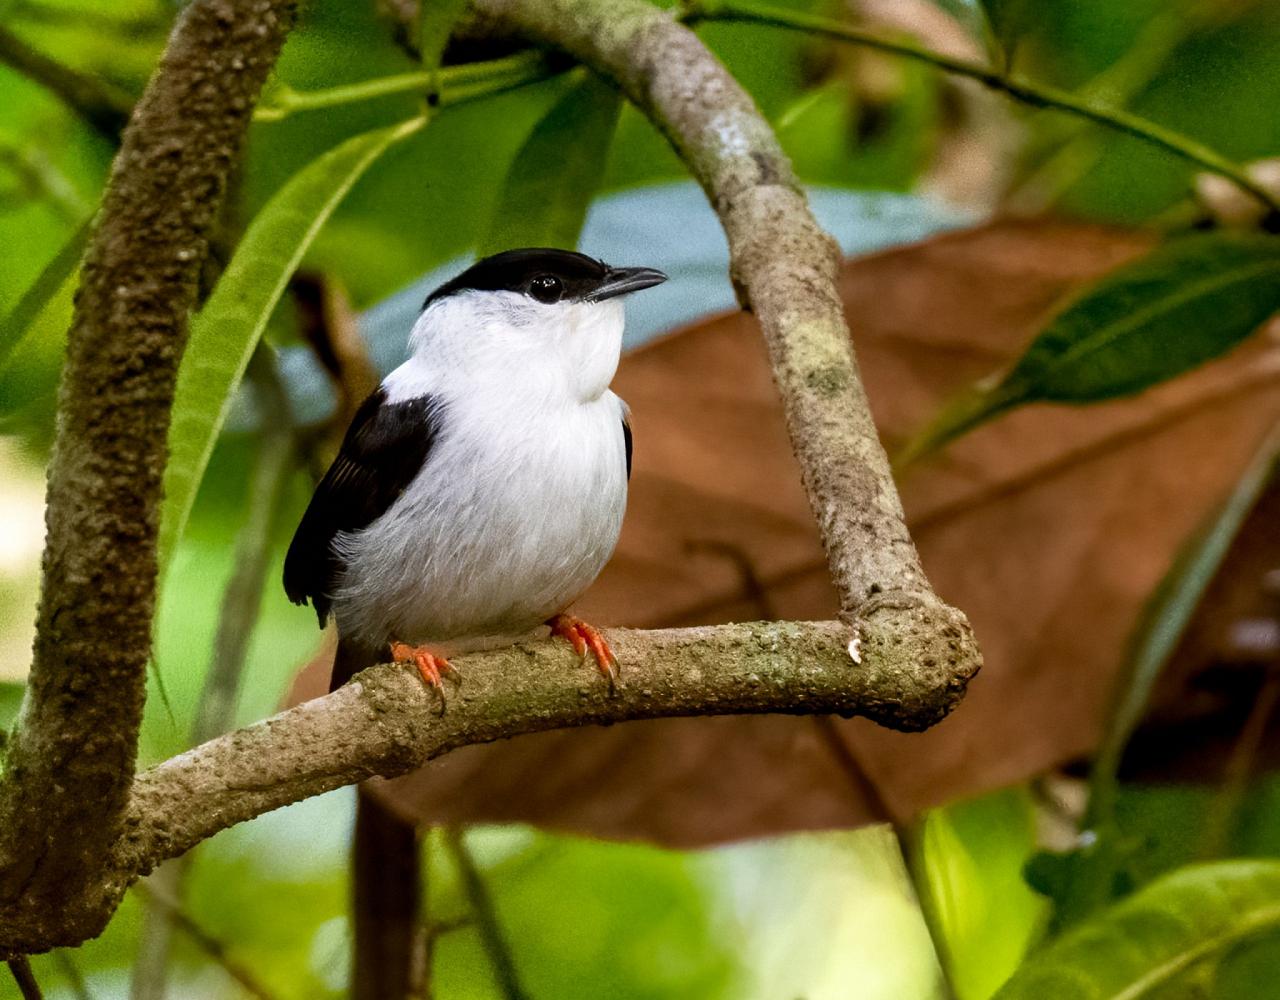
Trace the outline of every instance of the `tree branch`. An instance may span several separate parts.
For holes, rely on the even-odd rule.
[[[194,85],[206,103],[144,141],[157,85],[148,90],[127,136],[83,292],[64,391],[63,430],[50,478],[50,539],[36,660],[26,713],[0,807],[0,850],[20,863],[0,870],[0,956],[75,942],[99,929],[129,882],[224,828],[295,801],[377,775],[398,776],[458,747],[554,728],[672,716],[761,713],[860,715],[902,730],[928,728],[954,707],[981,661],[968,622],[933,595],[918,561],[861,386],[835,285],[837,249],[815,223],[779,145],[749,98],[688,29],[642,0],[476,0],[480,15],[501,29],[556,44],[615,82],[662,128],[703,185],[725,226],[739,295],[760,317],[794,445],[842,602],[842,622],[748,624],[653,632],[615,631],[608,637],[625,669],[615,695],[560,642],[530,643],[458,659],[462,687],[450,690],[448,712],[411,671],[382,664],[327,696],[202,745],[137,776],[130,791],[121,787],[132,768],[154,582],[155,513],[172,376],[195,280],[177,262],[199,257],[212,210],[192,208],[218,191],[241,135],[223,120],[230,94],[241,131],[255,92],[283,33],[284,0],[199,0],[188,9],[186,25],[217,9],[229,19],[202,42],[216,64]],[[248,60],[254,74],[223,65],[241,7],[269,19]],[[194,161],[191,177],[167,167],[161,175],[183,198],[161,197],[151,160],[163,150],[174,165]]]
[[[157,525],[174,381],[209,234],[256,99],[292,20],[293,0],[196,0],[180,16],[162,60],[125,131],[83,269],[60,393],[58,430],[48,475],[47,536],[33,663],[21,718],[8,748],[0,805],[0,951],[14,953],[19,940],[42,947],[80,941],[100,931],[124,887],[101,877],[128,801],[141,716],[155,594]]]
[[[128,819],[112,865],[112,877],[127,881],[223,829],[290,803],[377,775],[396,777],[458,747],[549,729],[670,716],[770,713],[861,715],[902,728],[922,729],[938,721],[961,697],[973,663],[961,659],[961,648],[932,664],[905,664],[893,657],[868,656],[856,666],[847,652],[848,630],[838,622],[797,623],[775,622],[652,631],[613,630],[607,636],[624,669],[615,696],[562,642],[535,642],[455,659],[462,678],[459,688],[447,688],[447,711],[411,670],[385,664],[369,669],[338,691],[207,743],[144,772],[136,780]]]
[[[915,669],[952,659],[964,677],[977,670],[981,658],[966,618],[933,595],[904,522],[902,509],[859,376],[835,281],[839,250],[813,219],[787,158],[751,98],[693,34],[670,14],[640,0],[476,0],[474,5],[484,27],[560,48],[614,82],[657,124],[702,185],[724,226],[731,252],[731,271],[741,301],[760,318],[791,439],[841,602],[841,617],[855,629],[854,649]]]

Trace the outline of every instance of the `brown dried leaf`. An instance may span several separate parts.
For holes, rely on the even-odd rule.
[[[1227,358],[1138,398],[1089,408],[1030,407],[980,429],[910,476],[903,497],[926,568],[942,597],[967,611],[983,646],[987,666],[954,716],[924,735],[893,734],[860,720],[831,723],[787,717],[654,721],[534,736],[461,751],[379,789],[397,809],[424,822],[522,820],[599,836],[647,839],[684,846],[910,815],[921,808],[1008,784],[1088,752],[1098,737],[1124,644],[1143,602],[1168,569],[1179,545],[1228,489],[1264,433],[1280,416],[1280,383],[1269,344],[1258,337]],[[626,527],[615,559],[576,610],[597,623],[653,627],[768,617],[827,618],[837,609],[754,321],[737,313],[696,325],[628,356],[615,385],[634,410],[635,472]],[[1012,361],[1062,295],[1148,249],[1150,237],[1079,224],[1003,222],[852,262],[843,269],[841,289],[881,433],[890,446],[917,428],[952,392]]]

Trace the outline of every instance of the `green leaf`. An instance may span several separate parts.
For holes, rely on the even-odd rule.
[[[995,1000],[1132,1000],[1183,995],[1166,991],[1212,972],[1219,962],[1240,945],[1280,931],[1280,861],[1238,860],[1191,866],[1173,872],[1068,933],[1026,963],[996,995]]]
[[[930,923],[940,931],[939,956],[958,1000],[986,1000],[1015,970],[1041,928],[1046,905],[1023,881],[1022,870],[1036,843],[1035,807],[1026,789],[1011,789],[930,811],[919,822],[911,850],[928,883],[920,903],[930,915]]]
[[[203,310],[192,319],[189,341],[179,371],[169,439],[170,456],[165,475],[165,502],[160,537],[160,566],[164,570],[183,531],[215,443],[249,359],[289,279],[322,225],[358,179],[390,146],[420,129],[427,119],[420,118],[353,137],[310,163],[287,181],[254,218]]]
[[[1070,866],[1070,875],[1053,894],[1057,902],[1054,926],[1069,926],[1109,901],[1128,881],[1126,870],[1145,846],[1122,834],[1115,812],[1119,789],[1118,772],[1129,738],[1145,713],[1152,691],[1243,526],[1280,470],[1280,429],[1269,434],[1225,502],[1183,548],[1175,562],[1147,604],[1128,644],[1111,711],[1090,775],[1088,807],[1081,826],[1092,833],[1089,845],[1063,861]]]
[[[990,33],[989,48],[994,48],[1001,61],[1003,70],[1007,72],[1011,68],[1015,52],[1020,39],[1030,26],[1029,20],[1033,7],[1027,0],[980,0]]]
[[[488,234],[480,248],[481,256],[514,247],[541,246],[570,248],[575,246],[589,207],[603,176],[621,104],[618,93],[592,74],[585,74],[541,119],[518,152],[508,172],[501,197]]]
[[[423,69],[433,73],[439,66],[452,29],[465,9],[466,0],[427,0],[419,5],[418,50]]]
[[[77,269],[83,254],[91,227],[92,219],[88,219],[76,230],[58,252],[45,266],[0,325],[0,371],[19,346],[37,318]]]
[[[1056,315],[1003,380],[977,386],[953,402],[897,456],[895,464],[902,467],[1009,409],[1035,402],[1086,404],[1133,394],[1184,373],[1227,352],[1251,334],[1280,307],[1280,238],[1217,233],[1190,237],[1165,244],[1141,260],[1112,273]]]

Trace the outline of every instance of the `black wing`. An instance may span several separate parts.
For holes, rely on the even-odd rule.
[[[293,538],[284,563],[284,588],[290,600],[297,604],[312,603],[323,628],[331,606],[331,596],[346,565],[332,546],[338,532],[360,530],[379,518],[406,489],[423,466],[442,426],[443,404],[437,397],[427,396],[387,404],[385,391],[379,388],[361,405],[348,429],[338,455],[319,484]]]
[[[633,437],[628,415],[625,412],[622,419],[622,426],[624,438],[627,478],[630,479],[632,467]]]

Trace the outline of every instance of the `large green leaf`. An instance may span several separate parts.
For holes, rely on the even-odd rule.
[[[996,995],[996,1000],[1128,1000],[1206,994],[1171,992],[1195,977],[1200,982],[1237,946],[1280,931],[1280,861],[1239,860],[1192,866],[1173,872],[1070,932],[1029,960]]]
[[[1217,233],[1184,238],[1164,245],[1146,257],[1111,274],[1057,314],[1004,379],[976,387],[942,411],[938,418],[902,450],[895,463],[900,467],[936,449],[991,418],[1020,405],[1038,402],[1086,404],[1132,394],[1181,374],[1232,349],[1280,308],[1280,238]]]
[[[253,219],[227,268],[202,311],[192,319],[190,338],[179,373],[169,439],[170,456],[165,475],[165,503],[160,536],[160,555],[162,571],[182,533],[232,397],[265,326],[288,281],[322,224],[362,174],[392,145],[421,128],[426,120],[419,118],[388,128],[375,130],[350,139],[307,165],[289,180]]]
[[[480,247],[481,256],[515,247],[530,246],[575,247],[589,206],[601,183],[620,108],[619,93],[585,70],[582,76],[537,124],[517,154],[507,174],[504,190],[487,237]]]

